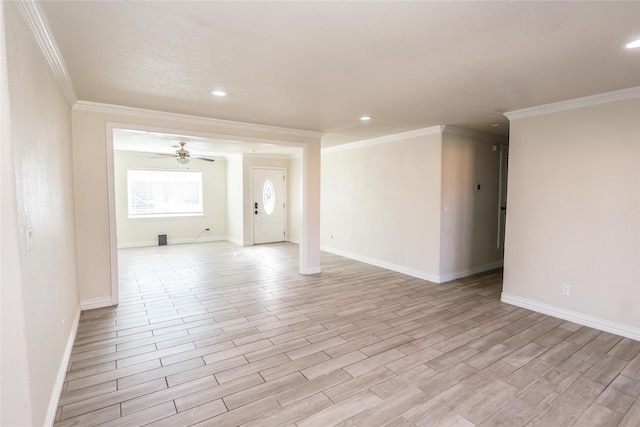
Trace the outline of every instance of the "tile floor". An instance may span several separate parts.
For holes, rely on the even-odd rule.
[[[502,272],[496,271],[439,285],[329,254],[322,253],[322,274],[311,276],[298,275],[298,246],[290,243],[242,247],[224,242],[120,250],[120,291],[120,306],[83,312],[54,426],[305,426],[559,426],[640,425],[640,343],[499,302]]]

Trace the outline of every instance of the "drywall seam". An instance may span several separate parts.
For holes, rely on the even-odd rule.
[[[501,296],[501,302],[513,305],[551,316],[596,329],[640,341],[640,328],[636,328],[590,315],[539,302],[525,298],[507,294],[503,292]]]

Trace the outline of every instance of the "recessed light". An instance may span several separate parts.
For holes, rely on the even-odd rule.
[[[498,123],[495,123],[491,124],[491,127],[498,127],[501,125]]]
[[[369,116],[364,115],[366,116],[361,116],[360,119],[362,121],[367,121],[371,120],[371,117]]]
[[[223,97],[227,95],[227,94],[225,91],[217,89],[213,89],[215,90],[211,90],[209,93],[214,96]]]
[[[630,42],[625,45],[625,48],[629,49],[633,49],[640,48],[640,39],[637,39]]]

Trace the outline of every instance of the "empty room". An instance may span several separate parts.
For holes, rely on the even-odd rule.
[[[541,426],[640,426],[640,2],[374,2],[52,1],[0,2],[2,177],[0,420],[2,426]]]

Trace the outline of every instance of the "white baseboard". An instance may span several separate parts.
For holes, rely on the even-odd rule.
[[[66,374],[78,328],[81,311],[81,307],[79,305],[74,319],[71,324],[67,341],[61,362],[58,371],[50,399],[45,419],[45,426],[53,426],[59,402],[63,387]]]
[[[633,327],[582,313],[543,303],[525,298],[507,294],[503,292],[501,296],[501,301],[513,305],[558,318],[573,322],[581,325],[586,326],[632,339],[640,341],[640,328]]]
[[[321,250],[341,256],[376,266],[408,275],[435,283],[440,283],[440,279],[438,275],[420,270],[415,269],[401,265],[384,261],[378,259],[340,250],[325,246],[321,246]]]
[[[228,240],[226,236],[214,236],[210,237],[202,237],[194,239],[193,238],[187,239],[171,239],[167,242],[169,245],[178,244],[199,243],[218,241],[224,241]],[[123,243],[118,243],[118,248],[121,249],[127,248],[146,247],[158,246],[158,240],[152,240],[150,241],[129,242]]]
[[[473,267],[455,272],[444,274],[439,276],[440,280],[439,284],[460,278],[467,277],[472,275],[481,273],[503,267],[504,262],[501,260],[495,262],[479,266]]]
[[[136,242],[118,243],[117,247],[120,249],[134,248],[141,247],[148,247],[155,246],[157,245],[157,241],[144,241],[142,242]]]
[[[168,245],[175,244],[180,244],[199,243],[210,242],[227,241],[227,236],[212,236],[210,237],[202,237],[195,239],[176,239],[168,240]],[[157,241],[156,244],[157,246]]]
[[[381,260],[345,251],[339,250],[325,246],[321,246],[321,250],[355,260],[380,267],[439,284],[460,278],[492,270],[503,266],[503,261],[499,261],[454,272],[440,275]]]
[[[113,306],[113,301],[111,297],[104,297],[96,298],[81,300],[80,304],[80,308],[82,311],[99,308]]]
[[[287,238],[287,241],[292,243],[299,244],[300,244],[300,243],[299,239],[291,238]]]
[[[300,274],[307,275],[317,274],[321,272],[321,267],[319,266],[315,267],[309,267],[300,272],[302,273]]]

